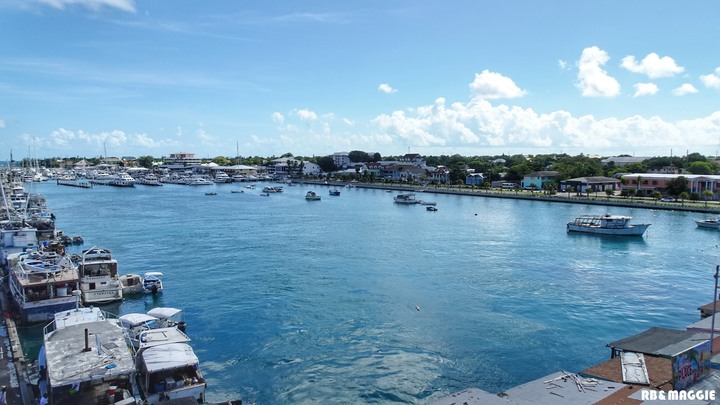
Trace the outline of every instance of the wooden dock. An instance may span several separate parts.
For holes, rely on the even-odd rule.
[[[93,187],[91,183],[86,181],[64,180],[58,179],[57,181],[57,185],[70,186],[74,187],[87,188],[91,188]]]

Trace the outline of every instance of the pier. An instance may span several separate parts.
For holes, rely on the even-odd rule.
[[[91,188],[93,187],[91,183],[86,181],[64,180],[58,179],[57,181],[57,185],[69,186],[73,187],[86,188]]]
[[[3,278],[2,286],[0,289],[0,304],[2,305],[3,317],[2,323],[0,326],[0,334],[3,337],[4,349],[0,357],[0,369],[7,371],[5,372],[0,372],[0,385],[6,386],[6,399],[8,405],[36,405],[36,400],[34,394],[28,385],[27,366],[17,329],[16,324],[11,315],[11,308],[8,301],[7,292],[9,289],[7,285],[7,279]]]

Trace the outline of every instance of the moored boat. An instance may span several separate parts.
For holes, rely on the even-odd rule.
[[[340,191],[337,189],[332,189],[330,190],[329,191],[329,195],[332,196],[340,196]]]
[[[118,276],[118,264],[117,260],[112,258],[112,254],[110,250],[96,247],[84,250],[78,263],[78,269],[80,277],[80,289],[82,293],[82,299],[85,304],[102,304],[123,299],[123,288]]]
[[[122,286],[123,297],[128,294],[135,294],[143,292],[143,284],[141,276],[138,274],[127,274],[120,276],[119,280]]]
[[[163,273],[159,272],[146,272],[143,277],[143,292],[146,293],[156,294],[163,291],[163,282],[162,284]]]
[[[701,228],[720,229],[720,218],[709,218],[707,219],[701,219],[695,220],[697,227]]]
[[[632,217],[628,216],[606,214],[604,215],[584,215],[577,217],[574,221],[567,223],[566,227],[568,232],[577,232],[608,235],[635,236],[642,236],[650,224],[629,224]]]
[[[400,204],[407,205],[416,204],[420,201],[415,198],[415,194],[409,193],[400,193],[402,194],[397,194],[393,199],[395,203]]]
[[[200,370],[199,361],[192,348],[188,343],[191,339],[176,327],[173,327],[146,330],[139,335],[139,346],[136,358],[136,364],[138,384],[143,397],[147,404],[161,404],[166,400],[190,397],[203,404],[205,398],[205,393],[207,385]]]
[[[310,201],[314,201],[322,199],[321,198],[316,192],[312,191],[308,191],[305,196],[305,199]]]
[[[9,279],[10,292],[14,306],[18,309],[20,320],[28,323],[43,322],[53,319],[55,313],[71,309],[75,306],[76,299],[71,295],[72,291],[78,289],[79,279],[78,269],[67,254],[37,250],[30,252],[14,253],[8,256],[8,260],[12,263]]]
[[[106,313],[95,307],[87,308],[77,308],[56,313],[52,322],[43,329],[43,348],[37,362],[44,368],[39,385],[41,394],[47,394],[50,404],[120,403],[127,404],[135,404],[134,391],[136,367],[133,353],[128,346],[125,333],[111,314]]]

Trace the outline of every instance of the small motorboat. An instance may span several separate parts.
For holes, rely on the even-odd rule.
[[[329,195],[332,196],[340,196],[340,191],[337,189],[332,189],[330,190],[329,191]]]
[[[143,292],[143,284],[141,276],[137,274],[126,274],[119,277],[120,283],[121,281],[123,295],[130,294],[135,294]]]
[[[321,199],[321,198],[316,192],[312,191],[308,191],[305,196],[305,199],[311,201],[316,201]]]
[[[231,190],[231,193],[244,193],[244,190],[240,189],[241,190]]]
[[[431,211],[433,212],[439,210],[434,206],[427,206],[426,209],[427,211]]]
[[[72,239],[72,244],[75,245],[81,245],[84,243],[84,239],[80,236],[74,236]]]
[[[143,292],[146,293],[156,294],[163,291],[163,287],[162,279],[163,277],[163,273],[159,272],[146,272],[143,278]]]
[[[206,192],[205,195],[211,196],[216,195],[218,194],[215,192]]]

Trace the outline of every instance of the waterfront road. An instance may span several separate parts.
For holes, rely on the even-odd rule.
[[[34,405],[36,402],[32,391],[26,382],[25,371],[25,361],[24,356],[16,328],[15,323],[11,318],[6,293],[8,287],[5,281],[0,290],[0,303],[2,307],[2,318],[0,325],[0,334],[3,344],[3,349],[0,353],[0,386],[6,386],[7,405]]]

